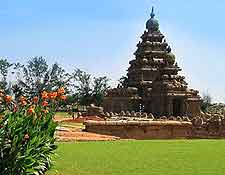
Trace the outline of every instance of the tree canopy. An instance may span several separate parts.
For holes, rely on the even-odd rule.
[[[9,63],[7,59],[1,58],[0,61],[0,89],[1,89],[8,93],[10,92],[10,83],[11,82],[7,81],[7,79],[9,72],[10,67],[14,66],[12,65],[14,64]]]
[[[22,92],[29,96],[35,96],[41,92],[45,90],[48,91],[52,91],[60,87],[67,87],[68,83],[69,83],[70,77],[68,73],[60,66],[56,63],[52,64],[54,65],[49,66],[46,61],[43,57],[35,57],[30,60],[29,60],[27,65],[16,64],[15,69],[17,72],[17,82],[14,86],[14,91],[18,93]]]
[[[73,73],[73,77],[75,81],[74,86],[74,92],[78,100],[81,105],[89,105],[92,103],[99,106],[102,104],[104,96],[105,95],[107,90],[110,88],[109,84],[109,80],[106,76],[100,77],[92,77],[90,74],[79,69],[75,69]]]
[[[16,98],[20,97],[22,94],[27,96],[31,98],[39,94],[43,91],[53,91],[63,86],[69,94],[68,103],[78,103],[85,106],[89,105],[93,103],[98,106],[102,104],[104,96],[109,88],[109,80],[106,76],[100,77],[95,77],[88,73],[79,69],[75,69],[73,72],[69,73],[62,67],[57,63],[49,65],[44,57],[33,57],[26,64],[16,63],[11,63],[6,59],[0,59],[0,88],[6,91],[12,90]],[[8,77],[10,73],[12,74],[11,79]]]

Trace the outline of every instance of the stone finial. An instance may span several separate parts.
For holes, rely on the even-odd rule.
[[[126,115],[124,111],[121,111],[120,114],[120,116],[125,116]]]
[[[154,18],[155,16],[154,9],[152,6],[152,10],[150,16],[152,17],[147,21],[146,26],[147,29],[149,30],[147,31],[154,32],[159,30],[159,25],[158,21]]]
[[[131,116],[131,113],[128,111],[126,111],[126,116],[129,117]]]
[[[151,112],[148,116],[148,119],[154,119],[154,117],[152,113]]]
[[[154,9],[154,6],[152,6],[151,13],[150,15],[152,19],[153,18],[155,17]]]
[[[167,119],[170,120],[175,121],[176,119],[176,117],[172,116],[171,116]]]
[[[116,115],[112,112],[110,112],[110,116],[113,117]]]
[[[192,119],[192,124],[196,127],[201,127],[203,124],[203,119],[200,117],[198,116]]]
[[[183,121],[183,118],[179,116],[177,117],[177,121]]]
[[[136,117],[136,115],[135,111],[131,111],[131,117]]]
[[[106,112],[105,115],[108,119],[109,118],[111,117],[109,112]]]
[[[146,112],[142,114],[143,119],[144,118],[148,118],[148,114]]]
[[[136,115],[136,117],[141,117],[141,115],[142,117],[141,112],[137,112]]]
[[[183,119],[183,121],[187,121],[187,122],[191,121],[188,116],[184,116]]]
[[[163,120],[167,120],[167,117],[166,116],[162,116],[158,119]]]

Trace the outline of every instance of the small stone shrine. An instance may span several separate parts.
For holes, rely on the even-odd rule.
[[[197,90],[188,89],[187,84],[185,81],[185,77],[178,74],[178,72],[182,69],[177,66],[175,55],[171,52],[171,48],[166,41],[164,35],[160,32],[158,20],[156,20],[153,8],[152,7],[151,17],[146,24],[146,29],[141,37],[142,41],[137,44],[137,49],[135,53],[135,59],[129,62],[130,66],[128,69],[126,84],[113,89],[110,89],[104,99],[103,108],[104,106],[104,111],[109,112],[132,111],[151,113],[155,116],[189,116],[198,115],[200,112],[200,104],[201,100]]]

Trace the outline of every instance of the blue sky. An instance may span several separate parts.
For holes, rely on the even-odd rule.
[[[134,58],[133,54],[136,49],[136,45],[145,29],[145,23],[149,17],[151,6],[154,5],[155,9],[156,17],[160,22],[160,27],[161,31],[165,36],[177,58],[179,65],[184,70],[180,73],[185,75],[190,87],[200,90],[201,93],[208,91],[213,97],[214,101],[225,102],[225,25],[224,21],[225,15],[225,1],[221,0],[208,1],[206,0],[173,0],[169,1],[149,0],[46,0],[0,0],[0,56],[5,57],[12,61],[19,61],[26,63],[29,58],[35,56],[44,56],[50,64],[56,61],[62,65],[69,71],[76,67],[83,69],[97,76],[106,75],[111,78],[111,83],[116,85],[116,82],[126,71],[129,65],[128,61]]]

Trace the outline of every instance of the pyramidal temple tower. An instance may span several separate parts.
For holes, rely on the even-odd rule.
[[[176,63],[176,58],[167,42],[166,43],[165,36],[160,32],[158,19],[155,19],[154,9],[152,7],[150,18],[146,23],[146,29],[141,37],[141,41],[137,45],[137,49],[135,53],[135,59],[130,61],[127,76],[124,83],[116,88],[109,90],[104,100],[103,106],[105,111],[111,112],[130,111],[139,111],[151,113],[157,116],[161,116],[163,115],[170,116],[195,115],[200,113],[200,103],[201,101],[197,91],[192,89],[188,89],[187,84],[185,81],[185,77],[178,74],[181,70]]]

